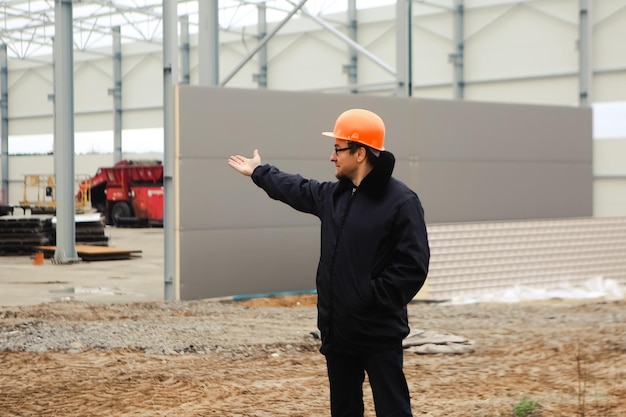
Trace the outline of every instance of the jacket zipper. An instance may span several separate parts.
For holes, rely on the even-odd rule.
[[[331,270],[333,274],[330,281],[330,289],[331,291],[330,295],[329,321],[329,327],[328,332],[330,336],[333,334],[333,325],[334,319],[333,319],[335,295],[334,288],[335,290],[335,266],[337,258],[337,250],[343,234],[345,223],[352,205],[354,195],[358,187],[353,187],[346,209],[341,222],[339,232],[336,239],[335,244],[335,248],[331,265]],[[333,340],[333,337],[330,337],[331,341]]]

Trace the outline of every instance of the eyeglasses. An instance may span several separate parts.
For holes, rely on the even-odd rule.
[[[351,149],[351,148],[349,145],[348,147],[342,148],[334,148],[334,152],[336,156],[339,156],[339,152]]]

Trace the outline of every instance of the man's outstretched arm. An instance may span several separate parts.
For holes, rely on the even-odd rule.
[[[298,211],[313,214],[319,217],[319,210],[318,203],[321,198],[321,192],[320,185],[317,181],[304,178],[297,174],[291,174],[280,171],[277,167],[270,165],[261,165],[261,158],[256,148],[251,159],[240,155],[229,156],[228,165],[237,171],[246,176],[252,177],[253,182],[265,191],[269,197],[287,204]]]
[[[228,165],[242,174],[247,176],[251,176],[255,168],[261,164],[261,158],[259,154],[258,149],[255,149],[252,158],[247,158],[243,156],[239,155],[234,155],[229,157],[228,161]]]

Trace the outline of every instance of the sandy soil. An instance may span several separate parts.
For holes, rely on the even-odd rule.
[[[308,335],[308,330],[315,330],[314,296],[251,300],[231,305],[233,314],[209,316],[205,320],[217,320],[237,338],[239,320],[256,320],[254,330],[269,337],[257,345],[254,340],[225,344],[225,348],[201,354],[156,355],[133,349],[30,352],[0,350],[0,416],[328,416],[328,390],[323,357],[317,352],[318,342]],[[409,307],[411,327],[447,332],[466,337],[475,344],[475,353],[458,355],[421,355],[405,352],[405,369],[412,394],[414,416],[514,416],[513,408],[525,399],[537,401],[536,416],[626,416],[626,301],[551,301],[533,303],[452,305],[417,303]],[[116,310],[102,305],[89,306],[58,303],[0,311],[4,330],[28,321],[57,321],[116,320]],[[170,316],[157,311],[152,304],[134,304],[129,306],[136,320],[169,320]],[[366,416],[374,416],[370,392],[366,389]],[[294,339],[292,332],[295,325],[300,325],[303,331]],[[172,310],[171,318],[180,319],[180,310]]]

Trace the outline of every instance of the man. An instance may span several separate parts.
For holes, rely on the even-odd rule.
[[[361,109],[351,109],[341,114],[336,121],[334,131],[322,133],[336,139],[330,159],[335,165],[335,175],[338,181],[322,182],[282,172],[272,165],[262,165],[258,150],[254,150],[252,159],[237,155],[229,157],[228,164],[241,173],[248,176],[272,198],[279,200],[302,212],[313,214],[321,220],[321,251],[316,280],[318,299],[318,325],[322,341],[320,352],[325,355],[330,386],[331,413],[333,417],[364,416],[363,384],[366,371],[370,382],[377,416],[412,416],[408,387],[403,371],[402,341],[409,333],[407,306],[422,286],[427,276],[430,255],[422,206],[417,195],[404,184],[392,176],[395,157],[384,149],[385,127],[381,118],[373,112]]]

